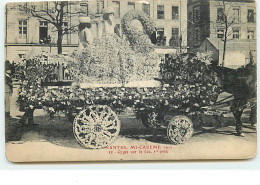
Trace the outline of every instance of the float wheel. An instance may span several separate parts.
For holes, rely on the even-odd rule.
[[[170,141],[174,144],[181,144],[183,143],[192,137],[194,131],[192,122],[187,116],[181,115],[177,115],[179,116],[174,116],[169,122],[168,126],[167,127],[167,136]]]
[[[120,129],[120,122],[117,115],[116,114],[110,107],[103,105],[94,105],[88,107],[77,114],[73,122],[73,129],[74,135],[77,140],[80,144],[86,148],[95,149],[104,148],[113,142],[114,139],[118,136]]]

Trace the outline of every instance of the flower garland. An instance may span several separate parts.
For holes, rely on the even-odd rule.
[[[210,104],[210,102],[206,102],[202,103],[199,99],[193,98],[196,97],[195,92],[187,96],[187,91],[190,91],[190,87],[187,85],[179,86],[166,86],[162,88],[157,87],[147,88],[129,88],[120,87],[108,88],[82,89],[78,86],[74,86],[70,88],[60,88],[54,89],[42,88],[37,90],[37,95],[33,95],[29,93],[19,93],[19,102],[24,102],[23,106],[30,109],[37,108],[43,108],[48,111],[55,113],[59,111],[66,111],[71,110],[75,111],[79,108],[82,108],[88,105],[99,104],[103,105],[107,105],[115,109],[121,109],[126,106],[129,107],[134,107],[137,111],[141,108],[145,108],[149,110],[153,110],[159,107],[164,107],[165,110],[176,112],[184,112],[189,113],[200,108],[197,106],[205,106]]]

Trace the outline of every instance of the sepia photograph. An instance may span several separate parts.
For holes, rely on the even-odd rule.
[[[257,99],[256,0],[250,0],[76,0],[68,1],[8,2],[5,6],[5,39],[4,43],[5,61],[5,147],[7,160],[14,162],[115,161],[145,161],[251,159],[255,157],[257,149]]]

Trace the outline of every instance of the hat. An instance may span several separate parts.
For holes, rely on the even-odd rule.
[[[113,14],[114,12],[114,8],[112,7],[107,7],[103,9],[103,14]]]
[[[90,23],[91,21],[90,22],[90,17],[80,17],[79,19],[79,23]]]

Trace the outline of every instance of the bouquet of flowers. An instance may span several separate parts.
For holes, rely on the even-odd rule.
[[[210,57],[199,53],[196,55],[191,54],[169,55],[163,64],[161,64],[161,69],[162,77],[164,82],[175,88],[174,99],[179,100],[184,103],[187,102],[190,108],[203,107],[201,106],[211,105],[215,103],[220,92],[217,74],[214,71],[211,67],[210,62]]]

